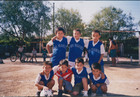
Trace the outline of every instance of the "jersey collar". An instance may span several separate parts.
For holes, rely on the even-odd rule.
[[[93,42],[93,46],[94,46],[100,41],[98,40],[94,45],[94,40]]]
[[[80,37],[77,41],[74,37],[74,39],[77,43],[78,42],[80,41]]]
[[[50,72],[48,77],[44,74],[45,75],[45,79],[48,80],[49,80],[50,76]]]
[[[79,73],[77,69],[76,71],[79,75],[83,70],[83,68]]]
[[[56,40],[60,42],[64,39],[62,38],[60,41],[57,37]]]
[[[101,77],[101,73],[100,76],[96,79],[94,76],[93,74],[94,81],[95,79],[96,81],[100,79]]]

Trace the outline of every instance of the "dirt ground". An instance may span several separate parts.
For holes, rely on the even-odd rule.
[[[6,59],[4,60],[4,64],[0,64],[0,96],[35,96],[37,88],[34,86],[34,82],[37,75],[42,69],[42,59],[40,58],[36,59],[41,61],[40,62],[34,63],[20,63],[18,59],[16,62],[12,62],[8,59]],[[108,85],[108,96],[112,95],[113,96],[140,96],[140,65],[138,65],[132,64],[134,65],[128,64],[118,64],[117,67],[110,67],[110,64],[105,64],[105,73],[107,76],[110,82],[110,85]],[[58,86],[57,82],[57,78],[56,76],[54,77],[56,84],[55,82],[55,86],[52,88],[56,91]],[[73,79],[72,82],[73,84]],[[120,60],[122,60],[121,58]]]

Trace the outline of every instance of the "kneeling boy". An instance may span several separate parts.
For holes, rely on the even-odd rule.
[[[52,63],[48,61],[46,62],[44,62],[43,65],[43,71],[40,73],[38,75],[35,82],[35,86],[38,88],[37,95],[39,97],[40,97],[41,90],[44,90],[42,89],[46,90],[50,89],[51,90],[55,83],[55,81],[53,79],[54,74],[55,74],[58,69],[58,66],[55,66],[52,70]]]
[[[75,68],[74,66],[71,70],[73,71],[75,84],[73,88],[73,93],[71,93],[75,96],[78,95],[83,89],[83,96],[88,96],[88,82],[87,77],[90,70],[87,70],[85,66],[84,68],[84,60],[81,58],[77,58],[75,62]]]
[[[103,95],[106,95],[107,91],[107,86],[109,83],[109,82],[105,74],[101,72],[101,65],[99,63],[95,63],[93,64],[92,65],[92,73],[89,74],[90,78],[90,87],[93,93],[92,92],[92,96],[96,96],[96,92],[99,87],[100,87],[102,92],[103,92]]]
[[[58,89],[59,87],[58,97],[61,97],[63,92],[62,89],[62,87],[64,87],[64,91],[68,92],[69,93],[73,92],[72,91],[72,86],[71,81],[73,72],[69,69],[68,68],[68,61],[64,59],[65,60],[60,61],[60,70],[58,70],[56,74],[58,77],[58,82],[59,86]]]

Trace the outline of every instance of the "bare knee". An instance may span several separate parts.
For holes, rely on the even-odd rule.
[[[75,96],[77,96],[79,93],[80,92],[74,91],[72,94]]]
[[[82,78],[82,82],[85,83],[86,82],[87,84],[87,78]]]
[[[97,87],[95,85],[91,85],[91,88],[92,92],[96,92],[97,91]]]
[[[107,91],[107,86],[105,84],[101,86],[101,91],[102,89],[103,93],[106,93]]]

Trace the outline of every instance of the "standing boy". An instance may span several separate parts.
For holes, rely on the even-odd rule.
[[[50,54],[50,46],[54,45],[53,46],[53,54],[50,55],[52,58],[51,57],[51,61],[53,65],[54,66],[55,66],[59,64],[60,60],[65,59],[66,55],[67,40],[64,36],[65,32],[65,31],[62,27],[58,27],[56,30],[56,34],[55,32],[56,36],[56,39],[52,41],[52,40],[48,42],[47,46],[46,47],[47,50],[49,54]]]
[[[75,68],[74,66],[71,70],[73,71],[74,77],[74,79],[75,83],[74,81],[73,93],[71,93],[75,96],[76,96],[81,93],[82,89],[83,91],[83,96],[88,96],[88,82],[87,78],[88,74],[91,70],[87,70],[84,66],[84,60],[81,58],[77,58],[75,62]]]
[[[59,86],[58,89],[59,87],[58,97],[62,97],[62,92],[63,94],[62,87],[64,87],[64,91],[70,93],[72,92],[72,86],[71,81],[73,72],[69,69],[68,68],[68,61],[64,59],[65,60],[60,61],[60,70],[57,71],[56,74],[58,77],[58,82]]]
[[[67,36],[69,47],[69,56],[68,54],[69,65],[73,67],[75,66],[75,59],[81,57],[82,57],[82,53],[84,49],[85,45],[87,45],[89,41],[87,40],[82,39],[80,38],[81,34],[81,33],[80,29],[76,28],[78,29],[74,29],[73,32],[73,37]]]
[[[42,51],[43,61],[46,61],[47,55],[47,50],[44,48]]]
[[[110,55],[112,59],[112,65],[110,66],[116,66],[116,43],[113,39],[113,37],[110,37],[109,40],[110,44],[108,52]]]
[[[54,86],[55,82],[53,79],[54,74],[55,74],[58,69],[58,66],[55,66],[52,70],[52,63],[48,61],[46,62],[44,62],[43,65],[43,71],[40,73],[38,75],[35,82],[35,86],[38,88],[37,95],[39,97],[40,97],[40,94],[43,89],[46,90],[50,90],[50,92],[53,86]]]
[[[101,65],[98,63],[94,63],[92,66],[92,73],[89,74],[90,78],[90,87],[92,91],[92,96],[96,96],[96,92],[99,87],[103,93],[104,97],[106,95],[107,91],[107,86],[109,83],[109,82],[105,74],[101,72]]]
[[[104,47],[102,43],[103,42],[99,42],[101,41],[99,40],[101,36],[100,37],[100,32],[98,30],[94,30],[92,33],[92,41],[89,42],[87,50],[88,50],[88,52],[89,62],[90,68],[93,63],[97,63],[101,64],[101,70],[104,74],[104,66],[103,68],[104,65],[103,58],[105,51]]]
[[[85,45],[87,47],[89,41],[84,39],[82,39],[80,38],[81,34],[81,33],[80,29],[76,28],[78,29],[74,29],[73,32],[73,37],[69,36],[66,37],[69,45],[69,56],[68,54],[69,65],[72,67],[76,66],[75,65],[75,59],[81,57],[82,57],[82,52],[83,52]],[[52,40],[55,40],[56,37],[53,37]]]

